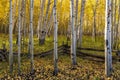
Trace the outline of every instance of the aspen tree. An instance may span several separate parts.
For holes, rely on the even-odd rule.
[[[12,16],[12,20],[13,28],[12,29],[14,34],[15,32],[15,28],[17,21],[16,12],[17,8],[16,10],[17,2],[17,0],[12,1],[15,3],[13,3],[14,5],[12,11],[13,12]]]
[[[106,13],[105,20],[106,18],[105,23],[105,73],[108,78],[111,74],[112,70],[112,55],[111,42],[111,0],[106,0]]]
[[[79,0],[76,0],[76,8],[75,15],[76,13],[75,18],[75,26],[77,30],[78,28],[78,6]]]
[[[50,7],[50,0],[48,0],[47,8],[46,11],[46,15],[44,21],[43,27],[41,35],[41,39],[40,43],[43,44],[44,44],[46,35],[47,27],[48,14]]]
[[[25,34],[26,30],[26,17],[25,19],[26,15],[26,0],[21,0],[21,37],[22,43],[21,41],[22,46],[21,44],[21,48],[24,52],[24,48],[25,48],[24,46],[25,42],[24,44],[25,40],[25,36],[26,32]]]
[[[12,12],[12,0],[10,0],[10,9],[9,22],[9,45],[10,43],[9,47],[10,51],[9,49],[9,63],[10,73],[14,72],[13,71],[13,42],[12,44],[13,39],[12,35],[13,31],[12,28],[13,30],[13,25]]]
[[[50,14],[50,16],[47,27],[47,31],[46,32],[49,37],[50,35],[50,31],[52,30],[53,20],[53,7],[52,10]]]
[[[20,74],[20,68],[21,62],[19,61],[21,61],[20,57],[21,49],[21,18],[20,13],[21,15],[21,10],[19,9],[21,9],[20,5],[21,7],[20,3],[21,5],[21,0],[19,0],[18,3],[19,4],[18,9],[18,74]]]
[[[79,0],[76,0],[76,5],[75,18],[75,30],[77,33],[78,27],[78,6]],[[77,34],[74,36],[79,36]],[[74,40],[79,40],[77,38]],[[75,42],[75,44],[76,44],[76,43]]]
[[[75,26],[74,28],[75,24],[75,20],[74,7],[74,0],[70,0],[70,9],[71,15],[70,13],[71,17],[70,15],[71,21],[71,35],[72,33],[71,38],[72,38],[71,41],[71,56],[73,68],[75,64],[76,65],[77,64],[76,61],[76,53],[75,49],[76,51],[75,47],[76,49],[75,40],[76,42],[75,38],[76,34],[75,36]]]
[[[38,24],[38,33],[39,45],[41,44],[41,39],[42,27],[43,26],[42,23],[44,19],[43,14],[44,16],[44,7],[46,0],[42,0],[41,3],[41,7],[39,8],[41,8],[39,17]]]
[[[78,46],[81,47],[82,45],[82,35],[83,31],[82,30],[84,18],[84,16],[85,4],[86,0],[81,0],[81,7],[80,20],[80,26],[79,26],[77,35],[78,41]]]
[[[58,30],[58,26],[57,17],[56,8],[57,0],[54,0],[53,14],[54,24],[54,75],[57,75],[58,73],[58,50],[57,52],[58,48],[57,50],[58,44],[58,37],[57,39],[58,35],[57,37],[58,33],[57,35]]]
[[[30,38],[30,49],[31,61],[30,60],[31,66],[31,72],[35,71],[34,70],[34,66],[32,65],[34,65],[33,56],[34,58],[33,53],[34,55],[33,46],[34,42],[33,41],[33,6],[34,0],[30,0],[30,34],[29,32]]]

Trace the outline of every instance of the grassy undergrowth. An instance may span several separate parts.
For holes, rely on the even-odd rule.
[[[103,80],[107,79],[104,74],[104,62],[91,61],[91,60],[84,58],[86,59],[79,57],[81,56],[77,56],[77,65],[75,70],[72,70],[71,67],[71,60],[70,55],[63,53],[64,54],[59,54],[59,58],[58,63],[59,72],[58,76],[53,76],[53,56],[52,54],[45,57],[41,58],[38,56],[34,58],[34,65],[35,71],[36,71],[34,75],[29,74],[30,70],[30,60],[29,58],[24,56],[24,57],[21,58],[21,68],[22,74],[21,76],[17,76],[17,57],[14,57],[14,70],[12,75],[10,76],[8,72],[9,72],[9,63],[7,62],[0,62],[0,78],[6,79],[10,79],[21,80],[19,79],[25,80],[29,79],[32,80],[32,78],[33,77],[34,77],[34,80],[40,80],[38,79],[47,80]],[[104,40],[102,36],[97,37],[97,39],[95,43],[90,36],[84,36],[83,38],[82,47],[85,48],[103,49],[104,49]],[[37,37],[35,37],[34,40],[34,54],[39,53],[53,49],[53,37],[47,37],[46,40],[45,45],[40,45],[39,47]],[[120,78],[120,62],[116,61],[118,62],[113,63],[113,69],[114,71],[111,77],[110,76],[110,80],[119,80]],[[0,35],[0,48],[2,48],[2,44],[4,40],[6,43],[6,47],[9,51],[9,48],[8,35]],[[81,50],[82,52],[91,54],[95,54],[104,56],[104,52],[100,52],[92,51]],[[66,44],[66,37],[62,36],[59,36],[58,39],[58,44],[59,46],[63,44],[63,40]],[[28,40],[26,37],[26,43],[25,41],[24,47],[25,49],[22,48],[22,52],[27,53],[28,44]],[[14,43],[14,52],[17,52],[17,45],[15,44],[16,40],[14,35],[13,45]],[[69,40],[69,44],[70,46],[70,42]]]
[[[37,53],[39,53],[53,49],[54,41],[53,39],[55,38],[53,36],[49,37],[47,37],[44,45],[39,45],[39,43],[37,42],[39,42],[37,37],[35,35],[34,40],[34,51],[35,55]],[[1,34],[0,37],[0,48],[3,48],[2,44],[5,43],[6,45],[7,50],[9,50],[9,41],[8,37],[10,36],[3,34]],[[24,53],[28,53],[28,44],[29,40],[28,37],[24,38],[24,41],[25,39],[23,46],[21,43],[21,49],[22,51],[20,52]],[[59,36],[58,39],[58,46],[60,46],[64,43],[63,42],[65,43],[66,41],[66,37],[64,36]],[[17,52],[18,48],[17,50],[16,38],[14,34],[13,36],[13,51],[16,52]]]

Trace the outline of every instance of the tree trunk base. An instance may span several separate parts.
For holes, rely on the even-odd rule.
[[[44,45],[45,43],[45,39],[39,39],[39,45]]]
[[[77,63],[76,63],[73,65],[72,66],[71,70],[73,70],[77,69]]]
[[[58,69],[57,69],[53,71],[53,76],[57,76],[58,74]]]
[[[36,71],[35,69],[32,69],[30,72],[31,75],[34,75]]]

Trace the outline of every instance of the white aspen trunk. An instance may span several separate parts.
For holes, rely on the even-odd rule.
[[[48,19],[48,15],[50,8],[50,4],[51,0],[48,0],[48,2],[46,12],[46,16],[44,22],[44,26],[47,34],[48,26],[47,28]],[[53,13],[53,7],[52,9],[51,16]],[[51,20],[51,17],[50,18]]]
[[[25,31],[26,27],[25,29],[26,25],[26,17],[25,19],[26,15],[26,0],[22,0],[21,7],[21,41],[22,39],[21,44],[22,44],[21,47],[21,51],[25,52],[24,51],[25,46],[24,48],[25,37]]]
[[[96,13],[98,4],[98,0],[96,0],[96,3],[94,8],[93,9],[93,16],[94,14],[93,23],[93,34],[92,32],[93,41],[96,41]]]
[[[57,0],[54,0],[54,5],[53,12],[54,26],[54,75],[57,75],[58,73],[58,53],[57,49],[58,45],[58,37],[57,39],[58,35],[57,37],[58,33],[57,35],[58,29],[57,17],[56,8]]]
[[[76,0],[76,10],[75,14],[76,12],[75,21],[75,26],[77,30],[78,28],[78,6],[79,0]]]
[[[23,30],[24,18],[24,0],[21,0],[21,15],[20,13],[21,19],[21,51],[22,51],[24,46],[23,45]]]
[[[13,42],[12,44],[13,39],[12,35],[13,33],[12,28],[13,30],[13,26],[12,13],[12,0],[10,0],[10,9],[9,22],[9,46],[10,44],[9,49],[10,47],[9,54],[9,63],[10,73],[14,72],[13,71]]]
[[[112,49],[115,49],[115,44],[114,46],[115,42],[115,35],[116,31],[115,33],[116,23],[116,17],[117,11],[116,13],[117,9],[117,5],[116,7],[117,1],[117,0],[112,1],[114,2],[113,9],[113,25],[112,32],[113,30],[112,35]]]
[[[70,42],[71,34],[71,12],[69,15],[68,25],[67,34],[67,44],[69,40]],[[71,4],[70,7],[71,9]]]
[[[46,0],[42,0],[41,3],[41,10],[38,23],[38,35],[39,33],[38,37],[39,41],[39,46],[41,43],[40,44],[41,40],[41,38],[40,40],[42,31],[43,22],[42,24],[44,18],[43,14],[44,16],[44,7]]]
[[[86,0],[82,0],[81,3],[81,7],[80,20],[80,25],[78,29],[77,35],[78,41],[78,46],[81,47],[82,47],[82,40],[83,30],[82,32],[83,23],[84,19],[83,21],[84,17],[84,13],[85,5]]]
[[[53,24],[53,9],[52,7],[52,12],[51,12],[49,20],[47,24],[48,24],[47,27],[47,31],[46,32],[47,34],[46,35],[50,36],[50,34],[52,27],[51,25]]]
[[[34,55],[33,46],[34,42],[33,41],[33,6],[34,0],[30,0],[30,49],[31,59],[30,64],[31,62],[31,72],[35,71],[34,70],[34,64],[33,57],[34,59],[33,53]]]
[[[71,56],[73,68],[75,64],[76,65],[77,64],[76,61],[76,54],[75,47],[76,49],[75,44],[75,30],[74,26],[75,24],[75,20],[74,7],[74,0],[70,0],[70,4],[71,16],[71,34],[72,32],[71,39],[72,37],[71,42]]]
[[[25,43],[22,44],[25,44],[26,40],[26,35],[27,31],[26,24],[26,0],[24,0],[24,22],[23,26],[24,30],[24,38],[23,42]],[[26,47],[24,47],[23,51],[23,53],[25,48],[26,50]]]
[[[76,41],[76,30],[74,30],[74,54],[75,60],[74,58],[75,61],[75,65],[76,63],[76,47],[77,49],[76,43],[77,39]]]
[[[39,16],[37,29],[37,35],[39,41],[40,33],[40,15]],[[40,6],[39,10],[41,10],[41,8]],[[41,4],[41,0],[40,0],[40,4]],[[41,11],[38,13],[40,14]]]
[[[47,30],[47,26],[48,14],[50,7],[50,0],[48,0],[47,8],[46,11],[46,15],[44,21],[43,27],[41,35],[41,39],[40,43],[43,44],[44,44],[46,35]]]
[[[21,72],[20,69],[21,61],[20,63],[21,59],[20,57],[21,51],[21,18],[20,13],[21,15],[21,11],[20,8],[21,10],[20,5],[21,7],[20,3],[21,5],[21,0],[19,0],[18,5],[19,3],[18,10],[18,16],[19,14],[18,19],[18,72],[19,76]]]
[[[106,0],[106,15],[105,20],[106,18],[105,22],[106,20],[105,25],[105,73],[108,78],[111,74],[112,70],[112,55],[111,42],[111,23],[112,25],[111,20],[111,0]]]
[[[112,24],[111,35],[112,35],[111,38],[112,48],[113,46],[113,32],[114,20],[114,11],[113,13],[114,9],[113,5],[115,4],[113,4],[114,0],[113,0],[111,2],[111,17],[112,15],[111,20]]]
[[[78,27],[78,6],[79,0],[76,0],[76,10],[75,14],[76,12],[75,21],[75,30],[77,33]],[[77,38],[76,41],[78,41]],[[77,37],[77,34],[76,35]]]
[[[21,33],[23,36],[23,30],[24,28],[23,29],[24,25],[23,27],[24,23],[24,0],[21,0]]]
[[[17,0],[15,0],[14,5],[12,11],[13,12],[12,17],[13,23],[12,21],[13,26],[12,31],[13,29],[13,33],[15,33],[16,23],[17,21],[16,12]]]
[[[29,16],[28,19],[29,19],[29,23],[27,25],[29,25],[29,26],[27,26],[28,37],[29,36],[29,42],[28,42],[28,56],[30,58],[30,7],[28,8]],[[27,1],[27,3],[30,3]],[[28,4],[29,5],[29,4]]]

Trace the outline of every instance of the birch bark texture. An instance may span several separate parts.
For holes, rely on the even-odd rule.
[[[34,59],[33,53],[34,55],[33,46],[34,42],[33,41],[33,6],[34,0],[30,0],[30,35],[29,33],[30,37],[30,41],[29,39],[30,43],[29,42],[30,46],[30,51],[31,59],[30,64],[31,62],[31,72],[35,71],[34,70],[34,64],[33,57]]]
[[[58,26],[57,17],[56,8],[57,0],[54,0],[53,14],[54,24],[54,75],[57,75],[58,73],[58,49],[57,51],[58,44],[58,37],[57,39],[58,35],[58,32],[57,34],[58,30]]]
[[[9,66],[10,70],[9,68],[10,72],[11,74],[13,71],[13,42],[12,44],[13,39],[12,35],[13,31],[13,25],[12,12],[12,0],[9,0],[10,4],[10,9],[9,22]]]
[[[77,30],[78,27],[78,6],[79,0],[76,0],[76,8],[75,15],[76,13],[75,18],[75,26]]]
[[[12,27],[13,25],[12,31],[13,29],[13,33],[15,33],[15,28],[17,21],[16,12],[17,8],[16,10],[17,2],[17,0],[15,0],[15,3],[14,1],[12,2],[13,6],[12,11],[13,15],[12,13],[12,25],[13,23]]]
[[[52,26],[53,25],[53,7],[51,13],[50,13],[50,18],[49,18],[48,23],[47,23],[48,25],[47,25],[47,31],[46,31],[46,35],[50,36],[50,32],[51,32],[53,26]],[[54,6],[53,6],[54,7]]]
[[[41,8],[40,13],[38,23],[38,33],[39,45],[41,44],[41,38],[42,28],[43,24],[42,23],[44,19],[44,15],[43,17],[44,13],[45,4],[46,0],[41,0],[40,3],[41,1],[41,5],[40,10]]]
[[[72,33],[71,38],[72,38],[71,41],[71,57],[73,68],[75,64],[76,65],[77,64],[76,61],[76,50],[75,52],[76,48],[75,50],[76,47],[75,42],[76,44],[75,40],[76,42],[75,38],[76,34],[75,33],[75,20],[74,7],[74,0],[70,0],[70,11],[71,15],[70,13],[71,17],[70,15],[71,21],[70,19],[71,23],[71,35]]]
[[[21,44],[21,50],[24,52],[25,45],[24,47],[25,41],[25,34],[26,30],[25,32],[26,27],[25,29],[26,25],[26,17],[25,19],[26,15],[26,0],[21,0],[21,41],[22,39]]]
[[[81,0],[81,7],[80,20],[80,26],[78,28],[77,39],[78,37],[78,46],[81,47],[82,47],[82,34],[83,36],[82,32],[83,34],[82,28],[83,26],[84,16],[85,4],[86,0]]]
[[[53,11],[54,5],[53,5],[51,10],[49,11],[50,13],[49,19],[48,19],[46,27],[46,36],[48,36],[49,37],[52,31],[53,25],[54,25],[53,22]],[[50,4],[49,7],[51,4],[50,2]]]
[[[111,0],[106,0],[106,10],[105,23],[105,74],[108,78],[111,74],[112,72],[112,55],[111,42],[111,23],[112,25],[111,18]]]
[[[18,3],[19,4],[18,7],[18,73],[19,75],[21,71],[20,70],[21,61],[20,63],[21,60],[20,56],[21,50],[21,15],[20,17],[21,13],[21,0],[19,0]]]
[[[41,32],[41,37],[40,44],[44,44],[45,42],[46,35],[47,31],[47,25],[48,19],[48,15],[50,7],[50,0],[48,0],[47,6],[45,20],[44,18],[43,28]]]

